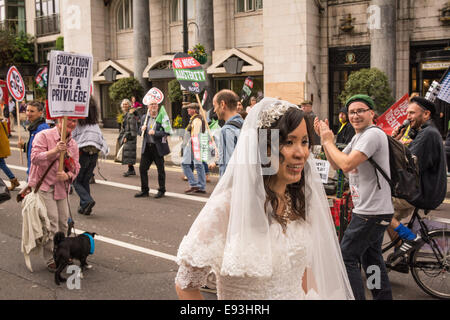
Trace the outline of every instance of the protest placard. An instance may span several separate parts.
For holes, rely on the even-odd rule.
[[[206,78],[204,70],[198,61],[194,58],[185,53],[177,53],[172,61],[172,65],[176,79],[179,81],[180,85],[190,92],[194,94],[200,94],[206,86]]]
[[[2,80],[0,80],[0,100],[3,100],[4,104],[7,105],[8,105],[8,90],[6,81]]]
[[[47,87],[48,77],[48,69],[46,66],[41,68],[36,72],[35,81],[36,83],[40,88]]]
[[[6,79],[8,89],[10,94],[16,101],[16,117],[17,121],[18,139],[21,140],[20,116],[19,107],[19,101],[22,101],[25,95],[25,85],[21,75],[15,66],[11,66],[7,73],[7,81]],[[20,156],[21,164],[23,164],[23,155],[20,151]],[[4,102],[7,103],[7,101]]]
[[[450,66],[442,77],[440,83],[441,88],[437,98],[448,103],[450,103]]]
[[[247,99],[251,94],[253,87],[253,78],[249,76],[245,79],[244,83],[240,97],[241,98],[241,102]]]
[[[406,120],[407,116],[407,109],[409,101],[409,96],[410,95],[406,94],[387,110],[379,117],[378,117],[376,125],[383,129],[387,135],[391,135],[392,131],[399,126]]]
[[[143,104],[145,105],[149,105],[151,100],[154,99],[159,105],[164,99],[164,95],[162,92],[162,91],[155,87],[153,87],[147,92],[143,99]]]
[[[90,97],[93,60],[92,55],[78,54],[52,50],[49,55],[50,64],[48,76],[48,102],[50,118],[69,117],[87,117],[89,110],[88,106]]]
[[[327,161],[326,160],[314,159],[316,167],[317,170],[321,178],[323,184],[328,182],[328,178],[330,166],[330,163]]]
[[[9,91],[16,101],[22,101],[25,95],[25,85],[21,75],[15,66],[13,66],[8,70],[7,77],[7,84]]]

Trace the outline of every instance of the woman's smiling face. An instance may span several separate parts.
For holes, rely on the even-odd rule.
[[[301,179],[303,168],[309,156],[309,141],[307,128],[305,120],[303,119],[296,129],[289,133],[285,143],[280,148],[279,170],[276,175],[276,184],[283,184],[288,185],[297,182]]]

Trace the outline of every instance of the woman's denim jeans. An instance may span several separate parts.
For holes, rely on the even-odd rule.
[[[0,170],[1,168],[10,180],[15,178],[14,174],[11,171],[8,167],[6,163],[4,158],[0,158]]]
[[[390,284],[381,250],[384,234],[391,221],[393,215],[362,215],[353,213],[351,221],[347,229],[341,242],[341,251],[355,299],[358,300],[365,300],[365,292],[364,283],[361,274],[361,264],[367,277],[367,285],[375,300],[392,300],[392,293]]]

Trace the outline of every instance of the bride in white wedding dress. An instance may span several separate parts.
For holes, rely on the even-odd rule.
[[[296,105],[270,98],[266,98],[252,108],[245,120],[239,139],[226,171],[180,245],[177,258],[179,269],[175,280],[177,293],[180,299],[203,299],[199,288],[205,284],[208,273],[212,270],[217,275],[217,299],[354,299],[346,272],[324,190],[310,153],[309,138],[313,131],[311,119],[305,118],[303,113]]]

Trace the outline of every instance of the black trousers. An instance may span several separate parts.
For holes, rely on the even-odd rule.
[[[145,151],[141,156],[141,159],[139,169],[141,181],[141,192],[149,192],[148,179],[148,170],[154,161],[157,167],[159,188],[158,191],[164,192],[166,191],[165,186],[165,176],[164,157],[159,156],[157,149],[155,144],[147,144]]]

